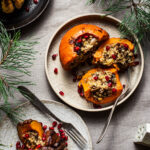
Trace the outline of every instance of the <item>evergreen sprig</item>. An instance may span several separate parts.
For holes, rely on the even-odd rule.
[[[95,3],[97,1],[102,5],[104,9],[103,10],[107,12],[109,13],[107,14],[112,14],[124,11],[126,11],[126,13],[125,13],[121,24],[120,25],[120,32],[123,34],[121,35],[130,38],[131,38],[131,31],[138,37],[139,41],[143,44],[145,40],[146,39],[150,40],[150,2],[149,0],[112,0],[88,0],[88,3],[91,4]]]

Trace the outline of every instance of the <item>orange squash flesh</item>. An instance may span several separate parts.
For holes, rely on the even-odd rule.
[[[120,81],[119,76],[116,69],[115,68],[105,69],[97,68],[95,69],[89,70],[82,78],[79,83],[79,86],[83,85],[81,86],[83,86],[84,96],[86,100],[91,102],[95,104],[106,104],[112,102],[118,98],[121,94],[123,89],[123,87]],[[85,81],[89,80],[87,79],[92,76],[92,74],[100,70],[103,71],[109,71],[115,74],[116,80],[116,89],[117,91],[110,96],[108,97],[106,97],[99,101],[94,99],[94,96],[93,98],[91,94],[90,90],[91,92],[90,85]]]
[[[134,47],[133,43],[132,43],[128,40],[127,39],[115,38],[111,38],[109,39],[101,45],[97,51],[93,54],[93,64],[97,64],[99,61],[103,56],[103,52],[106,45],[117,44],[117,43],[122,44],[127,44],[129,48],[130,51],[134,51]],[[120,70],[120,69],[117,64],[113,64],[113,65],[116,69]],[[132,59],[134,60],[134,56]],[[129,66],[131,65],[130,63]]]
[[[82,25],[78,25],[70,29],[63,37],[60,43],[59,50],[60,59],[62,66],[65,70],[69,70],[73,68],[70,68],[70,65],[76,58],[78,56],[76,52],[74,52],[74,41],[80,36],[87,33],[90,34],[95,35],[93,36],[97,37],[99,43],[100,42],[106,40],[109,38],[109,34],[106,31],[95,25],[87,24],[80,24]]]
[[[26,132],[31,131],[36,131],[38,133],[38,137],[39,135],[42,139],[43,132],[44,133],[41,123],[38,122],[34,120],[28,120],[22,123],[20,123],[17,125],[18,135],[22,143],[24,143],[24,137],[23,136]]]

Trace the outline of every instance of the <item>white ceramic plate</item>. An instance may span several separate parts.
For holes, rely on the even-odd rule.
[[[52,55],[57,53],[58,55],[59,53],[59,46],[62,36],[70,29],[74,26],[83,23],[94,24],[106,30],[110,35],[110,37],[120,37],[120,33],[118,29],[118,25],[120,24],[120,20],[117,19],[111,16],[106,16],[102,14],[87,14],[85,15],[79,16],[72,19],[64,23],[54,34],[51,38],[48,44],[45,60],[45,68],[47,77],[50,84],[52,88],[59,97],[61,99],[66,103],[75,108],[85,111],[97,112],[98,111],[104,111],[112,108],[112,104],[103,107],[99,109],[94,109],[93,104],[80,97],[77,91],[77,83],[72,82],[72,75],[68,72],[64,70],[63,69],[60,63],[59,56],[58,56],[54,62],[52,59]],[[130,71],[130,77],[131,91],[124,98],[119,101],[118,105],[122,103],[129,98],[130,95],[134,92],[138,85],[141,79],[143,73],[144,65],[144,59],[142,49],[140,44],[138,44],[138,61],[141,63],[135,67],[134,66],[131,73]],[[57,67],[58,69],[58,75],[54,74],[54,68]],[[59,95],[59,91],[63,91],[64,92],[64,96]],[[124,83],[124,76],[121,76],[121,82]],[[136,36],[135,39],[137,40]]]
[[[74,125],[80,132],[83,135],[87,141],[87,148],[84,150],[92,150],[92,143],[90,135],[88,129],[86,125],[79,115],[75,112],[63,104],[53,101],[43,101],[48,108],[57,116],[64,121],[68,121]],[[16,128],[7,117],[0,125],[0,143],[4,144],[9,146],[5,148],[6,147],[2,148],[5,150],[16,150],[16,141],[19,141]],[[30,119],[36,120],[46,125],[51,126],[53,120],[49,120],[40,112],[28,102],[20,106],[22,114],[25,114],[25,116],[21,116],[23,120]],[[72,140],[71,138],[68,138],[68,149],[71,150],[81,150]]]

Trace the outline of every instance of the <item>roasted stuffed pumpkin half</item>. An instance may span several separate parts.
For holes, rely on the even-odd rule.
[[[1,0],[1,8],[4,13],[8,14],[13,13],[16,8],[18,10],[21,9],[23,5],[25,0]]]
[[[82,62],[84,62],[87,58],[91,57],[92,53],[99,47],[100,43],[108,39],[109,38],[109,34],[106,31],[99,27],[95,25],[87,24],[80,24],[70,29],[63,37],[60,43],[59,52],[60,56],[60,60],[63,68],[66,70],[70,70],[77,66]]]
[[[119,70],[125,69],[133,64],[134,60],[134,46],[130,41],[126,39],[115,38],[111,38],[109,39],[99,47],[99,49],[94,53],[93,58],[93,64],[99,64],[106,67],[115,67]]]
[[[95,104],[107,104],[113,102],[118,97],[121,95],[123,88],[123,87],[120,81],[119,76],[116,69],[115,68],[111,68],[107,69],[96,68],[96,69],[89,70],[82,78],[79,83],[78,88],[80,95],[82,92],[82,96],[84,96],[86,100],[91,102]]]

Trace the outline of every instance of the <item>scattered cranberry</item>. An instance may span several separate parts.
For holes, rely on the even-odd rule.
[[[67,141],[68,140],[68,136],[65,136],[65,140]]]
[[[124,44],[124,48],[127,50],[129,46],[126,44]]]
[[[108,87],[112,87],[112,82],[109,82],[108,85]]]
[[[68,146],[68,143],[66,141],[65,145]]]
[[[25,147],[24,143],[22,146],[23,150]]]
[[[60,91],[59,94],[62,96],[64,96],[64,92]]]
[[[109,76],[105,76],[106,81],[109,81]]]
[[[62,139],[65,139],[65,136],[62,136]]]
[[[57,136],[61,136],[59,135],[61,134],[57,133],[56,132]]]
[[[38,147],[35,148],[41,148],[41,145],[40,144],[36,146]]]
[[[42,141],[45,141],[46,139],[46,137],[44,137],[43,136]]]
[[[43,124],[44,123],[40,122],[41,126],[43,126]]]
[[[58,128],[59,130],[62,126],[62,124],[58,124]]]
[[[43,133],[43,137],[46,137],[46,135],[47,134]]]
[[[27,7],[25,8],[26,12],[29,12],[29,8]]]
[[[52,57],[53,60],[55,60],[57,56],[57,54],[53,54]]]
[[[61,136],[65,136],[65,135],[64,131],[62,134],[61,132]]]
[[[25,138],[29,138],[29,134],[25,134]]]
[[[58,73],[58,69],[56,67],[54,70],[55,75],[56,74]]]
[[[96,76],[95,75],[94,80],[98,80],[98,77]]]
[[[88,37],[88,35],[85,35],[84,38],[87,39]]]
[[[19,141],[17,141],[16,146],[16,148],[21,148],[21,145]]]
[[[113,93],[117,92],[116,88],[113,88],[112,91]]]
[[[116,59],[116,55],[114,54],[112,54],[112,58],[115,59]]]
[[[54,127],[49,127],[50,130],[54,130]]]
[[[77,42],[80,43],[83,41],[80,39],[78,39]]]
[[[75,48],[75,51],[79,51],[80,49],[79,45],[78,47],[77,45]]]
[[[109,51],[110,47],[111,46],[106,46],[106,50]]]
[[[46,130],[47,129],[47,125],[44,125],[43,128],[43,130]]]
[[[34,3],[37,4],[38,2],[38,0],[34,0]]]
[[[57,126],[57,122],[55,120],[52,124],[53,127],[56,127]]]
[[[65,131],[61,129],[60,128],[59,132],[62,133]]]

